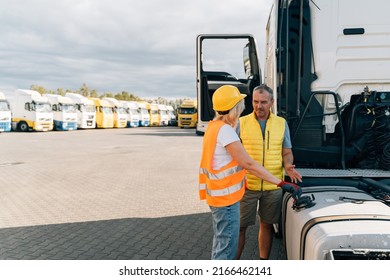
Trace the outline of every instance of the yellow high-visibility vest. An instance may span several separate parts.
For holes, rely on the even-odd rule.
[[[285,121],[286,120],[271,113],[266,124],[265,134],[264,137],[260,125],[253,111],[253,113],[240,118],[240,136],[243,146],[251,157],[262,165],[271,173],[275,176],[283,180],[284,176],[283,167],[283,159],[282,154],[284,134],[286,125],[285,126]],[[248,180],[248,189],[253,191],[268,190],[274,190],[278,189],[277,185],[262,180],[248,172],[247,176]]]

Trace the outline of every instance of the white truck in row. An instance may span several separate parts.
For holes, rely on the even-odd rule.
[[[24,132],[31,131],[48,131],[53,130],[53,114],[51,106],[49,102],[48,98],[44,97],[39,93],[37,91],[21,89],[19,89],[12,93],[6,94],[4,95],[9,102],[12,114],[12,130],[16,131],[17,130]]]
[[[94,102],[86,97],[78,93],[67,92],[64,96],[72,99],[76,109],[77,113],[77,128],[80,129],[86,129],[95,128],[96,126],[96,108]]]
[[[99,98],[89,98],[77,93],[68,92],[63,96],[55,94],[41,94],[37,91],[24,89],[18,89],[11,93],[4,93],[0,92],[0,131],[42,131],[59,130],[66,131],[80,129],[87,129],[99,127],[114,127],[116,128],[146,126],[150,126],[151,122],[151,116],[148,108],[148,104],[144,102],[126,101],[120,101],[114,98],[105,97],[101,99]],[[155,104],[156,112],[160,113],[157,125],[168,125],[174,116],[171,110],[164,105],[159,105]],[[101,104],[107,104],[112,115],[112,124],[103,124],[103,118],[102,113],[96,109],[102,110]]]
[[[53,114],[54,130],[62,131],[77,130],[77,114],[75,106],[73,101],[71,98],[55,94],[43,94],[42,96],[47,98],[52,108]]]
[[[130,101],[122,101],[123,105],[124,104],[127,114],[127,127],[136,127],[140,126],[140,122],[141,114],[139,111],[139,106],[138,102]]]
[[[10,108],[9,103],[6,98],[4,94],[5,93],[0,92],[0,132],[7,132],[11,131],[11,112]]]
[[[168,115],[168,110],[166,106],[167,105],[159,104],[157,105],[158,109],[158,113],[160,117],[160,126],[168,126],[169,120],[170,122],[170,115]]]
[[[144,127],[150,126],[150,114],[149,112],[146,104],[142,102],[137,102],[139,107],[138,109],[140,114],[139,126]]]

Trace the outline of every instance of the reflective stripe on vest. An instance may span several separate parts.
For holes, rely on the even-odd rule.
[[[200,174],[204,174],[211,180],[219,180],[234,174],[242,170],[242,167],[238,166],[235,166],[224,170],[217,173],[214,173],[208,172],[206,168],[200,168],[200,171],[199,169]]]
[[[236,192],[241,190],[244,185],[245,181],[246,180],[244,180],[239,183],[229,187],[223,189],[217,190],[211,190],[206,188],[206,191],[208,195],[216,197],[219,196],[224,196],[235,193]]]

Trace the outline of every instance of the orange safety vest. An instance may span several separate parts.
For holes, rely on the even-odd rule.
[[[222,207],[231,205],[242,199],[247,183],[245,173],[246,175],[246,170],[239,166],[237,162],[233,160],[225,166],[218,170],[212,170],[212,161],[220,128],[225,124],[223,121],[210,121],[207,129],[204,135],[202,156],[200,164],[199,175],[199,191],[200,199],[202,200],[206,199],[208,205],[216,207]]]

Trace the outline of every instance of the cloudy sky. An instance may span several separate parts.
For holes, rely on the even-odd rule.
[[[28,88],[32,85],[39,85],[52,90],[59,88],[77,90],[86,82],[89,89],[96,89],[98,93],[127,91],[142,98],[155,97],[166,97],[179,98],[196,96],[195,42],[197,34],[216,33],[249,33],[255,35],[262,64],[264,59],[264,48],[265,28],[272,0],[78,0],[0,0],[0,91],[7,92],[19,88]]]

